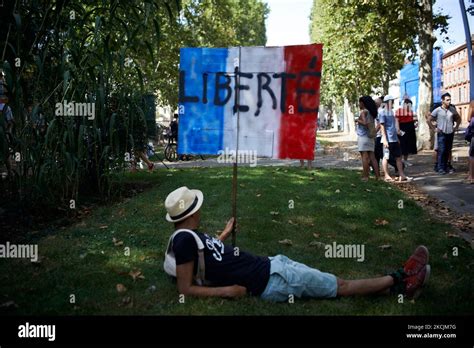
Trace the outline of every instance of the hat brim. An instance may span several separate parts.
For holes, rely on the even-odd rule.
[[[195,189],[191,189],[190,191],[195,193],[198,199],[198,201],[196,207],[187,214],[184,216],[178,219],[173,219],[169,214],[168,212],[166,215],[166,221],[174,223],[179,222],[184,220],[190,216],[198,211],[201,207],[203,203],[203,195],[202,191]]]

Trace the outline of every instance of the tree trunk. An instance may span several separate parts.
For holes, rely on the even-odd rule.
[[[430,111],[432,104],[433,97],[432,88],[432,79],[433,74],[432,70],[433,50],[433,46],[436,38],[433,32],[433,23],[432,0],[418,0],[420,14],[418,23],[420,63],[419,76],[420,80],[418,93],[419,99],[418,116],[419,120],[418,133],[418,149],[430,149],[432,144],[432,135],[428,125],[426,116]]]
[[[356,137],[355,136],[356,132],[355,127],[354,116],[350,108],[349,100],[346,97],[344,100],[344,121],[345,131],[347,131],[349,135]]]

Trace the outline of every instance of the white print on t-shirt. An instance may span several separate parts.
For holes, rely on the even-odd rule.
[[[222,255],[224,252],[224,243],[221,241],[217,239],[208,237],[206,240],[206,244],[207,248],[211,251],[215,251],[211,255],[218,261],[222,261]]]

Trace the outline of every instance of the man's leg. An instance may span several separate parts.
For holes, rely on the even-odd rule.
[[[447,162],[446,170],[452,173],[454,172],[454,168],[452,166],[452,152],[454,136],[454,132],[451,134],[447,134],[445,138],[446,145],[446,149],[447,155],[448,153],[446,164]]]
[[[438,171],[441,172],[446,172],[447,168],[447,160],[448,154],[446,151],[445,133],[438,133]]]
[[[337,291],[337,295],[340,296],[367,295],[379,293],[390,289],[394,284],[394,278],[391,276],[386,276],[377,278],[354,280],[345,280],[337,277],[337,283],[338,287]]]
[[[389,174],[388,163],[388,159],[387,159],[384,157],[382,161],[382,165],[384,172],[384,176],[385,180],[393,180]]]

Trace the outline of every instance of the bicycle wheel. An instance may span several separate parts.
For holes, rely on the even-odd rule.
[[[164,155],[167,160],[171,162],[177,161],[178,159],[177,149],[177,145],[173,143],[172,144],[168,144],[165,148]]]

